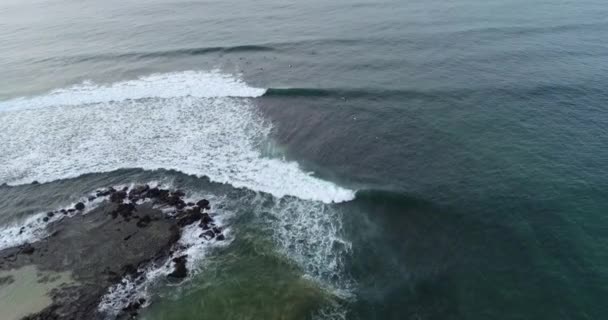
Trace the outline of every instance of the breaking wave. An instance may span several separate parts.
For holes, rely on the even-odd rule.
[[[272,194],[280,198],[288,195],[327,203],[348,201],[354,198],[355,192],[316,177],[301,169],[298,163],[264,156],[260,147],[269,141],[272,125],[259,114],[255,106],[255,98],[263,95],[267,90],[249,86],[239,79],[216,71],[208,72],[187,71],[178,73],[156,74],[133,80],[101,85],[88,82],[35,97],[21,98],[0,102],[0,139],[3,143],[3,151],[0,155],[0,183],[21,184],[37,180],[42,182],[73,177],[92,172],[106,172],[121,168],[172,169],[199,176],[207,176],[213,181]]]

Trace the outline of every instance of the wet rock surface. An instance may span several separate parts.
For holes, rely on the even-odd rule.
[[[100,300],[110,287],[118,283],[125,277],[137,278],[146,264],[169,259],[181,236],[181,229],[195,223],[201,228],[201,240],[224,240],[221,228],[213,224],[213,220],[205,210],[210,209],[208,200],[201,200],[196,203],[185,203],[183,199],[185,194],[181,191],[173,191],[142,185],[127,189],[117,190],[113,188],[98,190],[92,198],[106,197],[98,206],[91,209],[89,204],[78,202],[73,209],[52,211],[44,215],[48,237],[38,241],[0,251],[0,270],[16,269],[28,265],[35,265],[41,270],[58,271],[71,271],[76,283],[51,292],[52,304],[39,313],[30,315],[23,319],[107,319],[98,309]],[[184,255],[172,259],[174,270],[166,276],[173,281],[185,278],[189,274],[186,265],[188,257]],[[133,318],[146,300],[139,299],[129,303],[116,319]],[[63,217],[59,220],[48,220],[54,216]]]

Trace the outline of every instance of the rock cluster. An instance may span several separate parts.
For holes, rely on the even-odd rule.
[[[209,212],[211,208],[208,200],[184,201],[184,191],[165,189],[144,184],[128,188],[108,188],[96,191],[94,195],[88,196],[88,202],[78,202],[71,208],[47,212],[39,221],[46,223],[50,236],[44,241],[28,243],[15,248],[0,250],[0,269],[13,269],[32,263],[42,269],[58,271],[72,271],[76,279],[83,279],[86,285],[71,287],[54,293],[52,305],[40,312],[29,316],[24,319],[105,319],[96,307],[109,288],[126,278],[135,281],[143,281],[143,271],[149,262],[171,261],[173,269],[166,277],[172,281],[179,281],[188,276],[187,255],[178,256],[182,248],[177,245],[184,227],[195,225],[200,229],[201,242],[226,240],[221,228],[217,225]],[[133,297],[119,315],[119,319],[135,317],[146,300]],[[20,233],[25,232],[27,226],[20,229]],[[98,206],[91,204],[95,199]]]

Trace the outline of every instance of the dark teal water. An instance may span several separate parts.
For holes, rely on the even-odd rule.
[[[5,134],[4,169],[0,163],[0,183],[19,184],[37,179],[50,184],[16,187],[31,193],[43,191],[41,204],[30,208],[4,193],[1,222],[42,210],[55,193],[65,195],[48,206],[55,206],[105,184],[168,179],[181,186],[226,197],[224,205],[237,213],[235,239],[228,251],[212,253],[209,270],[228,270],[225,274],[196,280],[183,291],[167,289],[150,308],[146,319],[206,319],[216,315],[230,319],[300,319],[318,316],[328,303],[340,310],[332,315],[349,319],[603,319],[608,312],[608,150],[605,144],[608,137],[608,5],[602,1],[332,1],[112,1],[8,1],[0,5],[0,129]],[[310,195],[328,195],[330,190],[275,166],[262,178],[240,162],[219,169],[237,173],[221,180],[208,164],[198,166],[182,148],[216,148],[195,136],[185,139],[164,136],[165,129],[184,133],[212,128],[213,137],[241,138],[229,129],[256,126],[238,118],[239,112],[214,114],[198,129],[185,124],[204,120],[206,109],[189,109],[191,102],[164,95],[162,84],[153,88],[164,100],[151,102],[138,95],[132,104],[123,104],[115,93],[78,103],[73,91],[62,110],[59,103],[28,102],[11,111],[20,96],[54,96],[46,92],[90,80],[102,86],[155,73],[220,71],[253,87],[267,89],[263,95],[245,98],[256,116],[247,121],[272,123],[268,141],[252,143],[266,157],[299,164],[301,171],[349,190],[358,190],[354,199],[330,205],[312,201]],[[248,227],[278,217],[315,224],[276,224],[293,237]],[[112,149],[87,135],[105,130],[109,136],[130,135],[124,149]],[[144,114],[159,114],[162,119],[141,121],[141,127],[157,125],[160,138],[141,141],[137,119]],[[213,161],[230,163],[249,151],[240,144]],[[129,115],[114,121],[89,114],[113,113],[120,109]],[[336,290],[306,282],[309,275]],[[347,250],[335,249],[334,236],[346,243]],[[45,150],[46,143],[70,157]],[[338,261],[336,268],[322,269],[330,261]],[[284,188],[287,200],[272,192]],[[148,171],[114,169],[142,167]],[[228,183],[220,187],[205,179]],[[334,294],[334,290],[349,291],[349,295]],[[207,90],[203,84],[190,94]],[[159,167],[178,171],[150,171]],[[241,287],[229,281],[240,278]]]

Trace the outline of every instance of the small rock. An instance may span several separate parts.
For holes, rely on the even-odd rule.
[[[199,235],[199,238],[205,238],[205,240],[209,240],[214,238],[215,236],[214,232],[210,230],[207,230],[207,231]]]
[[[205,213],[201,215],[203,216],[202,217],[201,220],[203,224],[208,224],[214,221],[213,220],[209,215],[210,214]]]
[[[160,196],[160,192],[159,188],[155,187],[148,190],[147,195],[148,197],[153,198],[158,198]]]
[[[128,265],[123,266],[122,271],[123,269],[123,276],[129,275],[133,275],[137,273],[137,268],[131,264],[126,264]]]
[[[81,211],[85,209],[85,207],[84,203],[80,202],[79,202],[75,205],[75,209]]]
[[[53,217],[54,216],[54,212],[47,212],[47,216],[49,217]]]
[[[45,222],[48,222],[49,221],[49,217],[43,217],[43,219],[41,219]]]
[[[27,243],[25,244],[24,244],[21,250],[21,253],[25,254],[30,255],[34,253],[35,249],[31,244]]]
[[[110,188],[103,190],[99,190],[96,192],[96,196],[99,197],[104,197],[109,195],[117,191],[114,188],[110,187]]]
[[[125,191],[117,191],[119,192],[115,192],[110,195],[110,201],[115,203],[119,203],[123,201],[126,197],[127,195]]]
[[[178,279],[185,278],[187,275],[187,269],[186,267],[187,255],[186,255],[175,258],[174,257],[173,261],[175,264],[174,271],[168,275],[168,277],[175,278],[180,278]]]
[[[175,225],[171,225],[170,230],[170,237],[168,243],[171,244],[178,242],[181,237],[181,229]]]
[[[219,234],[218,236],[217,234],[216,240],[221,241],[225,240],[225,236],[223,234]]]
[[[36,180],[34,180],[34,182],[33,180],[31,184],[33,185],[37,185],[40,183]]]
[[[135,186],[130,193],[139,194],[141,194],[148,191],[150,188],[150,186],[146,184],[143,185]]]
[[[215,234],[221,234],[221,228],[219,227],[213,227],[212,229]]]
[[[195,204],[201,208],[209,210],[210,209],[209,202],[208,200],[204,199],[203,199],[199,201]]]
[[[148,215],[143,216],[145,217],[140,218],[138,222],[136,223],[137,227],[144,228],[142,227],[147,227],[151,222],[152,220],[150,216]]]
[[[72,208],[67,210],[68,213],[72,213],[76,211],[76,210]]]
[[[202,219],[202,215],[199,210],[197,211],[192,209],[188,209],[190,210],[186,210],[183,214],[183,217],[180,218],[177,223],[180,227],[183,227],[191,224],[197,221]]]
[[[186,202],[187,206],[191,207],[195,205],[195,203],[193,202],[187,202],[187,204]]]

